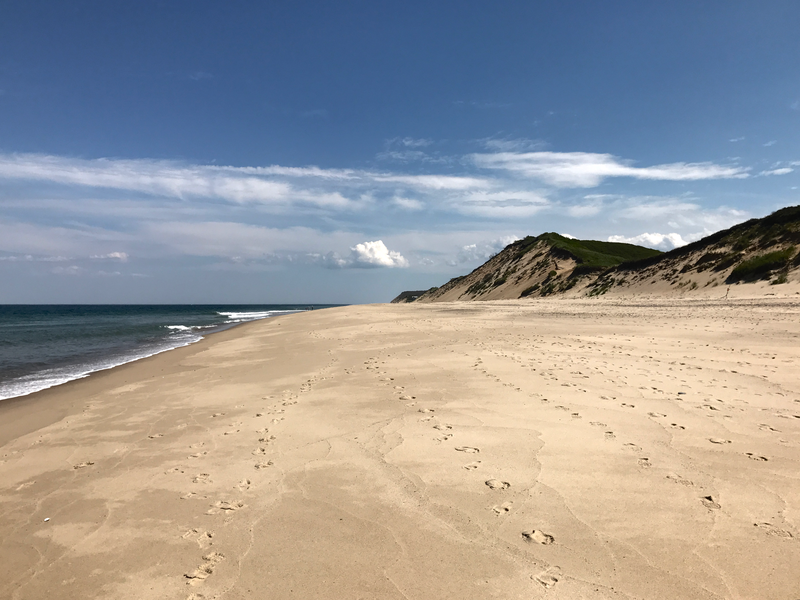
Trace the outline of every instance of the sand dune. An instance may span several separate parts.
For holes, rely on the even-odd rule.
[[[435,598],[797,598],[800,585],[800,383],[798,373],[800,301],[789,298],[706,300],[609,299],[359,306],[292,315],[240,326],[199,343],[0,406],[0,597],[21,599],[276,598],[430,599]]]

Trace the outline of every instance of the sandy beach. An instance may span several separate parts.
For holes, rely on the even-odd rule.
[[[192,345],[0,405],[0,598],[16,599],[419,599],[796,599],[800,597],[800,298],[593,299],[353,306],[284,316],[239,326]]]

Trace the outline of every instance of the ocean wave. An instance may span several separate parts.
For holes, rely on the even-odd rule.
[[[177,331],[190,331],[194,328],[188,326],[180,325],[167,325],[166,328],[169,329]]]
[[[187,346],[203,339],[201,335],[183,335],[170,337],[168,344],[162,344],[105,360],[92,363],[45,369],[0,383],[0,401],[26,395],[89,376],[93,373],[109,369],[181,347]]]
[[[303,312],[299,310],[270,310],[268,311],[238,312],[218,312],[218,314],[227,317],[228,319],[227,323],[234,323],[267,318],[279,314]]]

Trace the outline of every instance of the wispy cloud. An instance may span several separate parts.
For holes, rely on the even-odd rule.
[[[604,179],[612,177],[627,177],[641,179],[671,181],[690,181],[714,179],[748,178],[748,169],[737,166],[719,165],[712,163],[676,163],[642,167],[634,167],[630,161],[624,161],[610,154],[540,152],[516,153],[510,151],[488,154],[473,154],[470,159],[480,168],[503,170],[524,177],[541,181],[552,186],[576,188],[598,186]]]
[[[771,140],[766,142],[762,145],[765,147],[770,147],[775,145],[776,143],[777,145],[777,140]]]
[[[487,150],[494,152],[517,152],[538,150],[542,150],[547,147],[547,143],[541,140],[533,140],[517,138],[486,138],[481,141]]]
[[[631,178],[655,181],[685,181],[752,177],[748,167],[710,163],[675,163],[642,167],[609,154],[532,151],[540,142],[520,139],[485,139],[482,144],[491,151],[457,156],[445,167],[428,162],[414,167],[327,169],[316,166],[225,166],[147,159],[89,159],[37,154],[0,154],[0,253],[14,258],[0,258],[4,269],[44,269],[43,260],[23,257],[60,257],[63,275],[72,264],[76,274],[97,273],[96,268],[125,273],[155,259],[186,257],[222,268],[239,268],[246,265],[302,264],[352,268],[374,266],[393,267],[470,264],[493,250],[493,241],[506,237],[510,224],[522,233],[541,233],[545,227],[590,236],[616,234],[631,240],[643,231],[673,231],[684,240],[732,225],[749,215],[728,207],[706,208],[708,202],[693,196],[633,196],[581,193],[611,178]],[[422,152],[441,143],[410,137],[393,140],[391,147],[399,152]],[[762,175],[782,175],[793,171],[793,162],[774,163]]]

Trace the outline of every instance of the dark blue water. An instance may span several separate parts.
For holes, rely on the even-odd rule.
[[[85,376],[94,372],[199,341],[204,335],[243,322],[329,306],[324,305],[33,305],[0,305],[0,400],[27,394]]]

